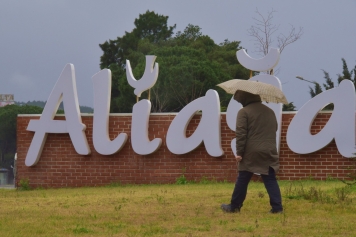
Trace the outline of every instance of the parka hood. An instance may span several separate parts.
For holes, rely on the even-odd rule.
[[[243,107],[244,107],[251,103],[256,102],[261,102],[261,99],[259,95],[257,95],[247,92],[241,90],[237,90],[234,95],[234,99],[240,103],[241,103]]]

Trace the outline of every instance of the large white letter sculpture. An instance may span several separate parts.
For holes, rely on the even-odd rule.
[[[268,54],[264,57],[260,59],[254,59],[249,56],[244,49],[237,51],[236,55],[241,65],[250,70],[255,71],[268,71],[274,68],[278,63],[280,54],[279,49],[271,48]],[[236,119],[238,111],[242,106],[232,98],[228,106],[227,111],[226,117],[228,126],[231,130],[235,131],[236,127]],[[282,117],[282,104],[268,103],[263,103],[272,109],[275,113],[278,124],[278,129],[276,133],[276,138],[277,150],[279,150],[280,144],[281,125]],[[282,87],[279,79],[273,75],[265,74],[260,74],[248,80],[262,82],[270,84],[282,90]],[[236,156],[236,139],[231,140],[231,149]]]
[[[133,106],[133,110],[131,128],[131,142],[133,150],[138,154],[143,155],[147,155],[153,153],[160,148],[162,142],[162,138],[156,138],[151,141],[149,140],[148,135],[149,119],[151,107],[151,102],[145,99],[140,101]]]
[[[131,67],[130,62],[129,60],[126,60],[126,74],[128,83],[134,88],[135,88],[134,92],[136,96],[140,97],[142,92],[149,89],[149,88],[153,87],[157,80],[159,70],[158,63],[154,63],[156,56],[152,55],[147,55],[146,58],[146,65],[145,69],[144,74],[140,80],[136,80],[133,75]]]
[[[126,142],[128,137],[126,133],[122,133],[117,136],[113,141],[110,140],[108,131],[109,123],[110,100],[111,96],[111,81],[112,83],[111,70],[105,69],[96,74],[92,77],[94,92],[94,107],[93,130],[93,143],[95,150],[99,153],[103,155],[110,155],[120,151]]]
[[[162,143],[162,139],[156,138],[149,142],[148,133],[149,121],[149,117],[151,109],[151,102],[145,99],[136,103],[133,108],[131,128],[131,142],[133,150],[138,154],[143,155],[147,155],[152,153],[159,149]],[[149,55],[151,56],[146,56],[146,65],[145,69],[144,74],[141,79],[137,81],[133,76],[132,71],[129,60],[126,60],[126,70],[127,80],[130,85],[135,88],[134,92],[136,96],[140,97],[142,92],[149,89],[154,86],[157,80],[159,70],[158,63],[154,63],[156,56]]]
[[[309,101],[300,109],[291,122],[288,128],[287,135],[287,144],[292,151],[301,154],[306,154],[314,152],[321,149],[329,144],[334,139],[341,155],[348,158],[353,157],[356,152],[355,145],[355,91],[353,83],[348,80],[343,80],[338,87],[326,91],[318,95]],[[334,103],[334,109],[329,120],[323,129],[317,134],[313,135],[310,133],[310,129],[315,117],[322,108],[323,108],[330,103]]]
[[[69,133],[72,142],[77,153],[84,155],[90,154],[90,151],[85,134],[86,126],[82,123],[77,96],[74,66],[71,64],[67,64],[61,74],[48,99],[42,114],[39,120],[30,120],[27,130],[36,132],[35,133],[28,151],[25,162],[26,166],[33,166],[39,161],[48,133]],[[54,120],[53,119],[63,98],[63,100],[66,121]]]
[[[232,97],[228,105],[226,113],[226,121],[229,128],[234,131],[236,130],[236,121],[238,112],[242,107],[243,106]],[[234,138],[231,142],[231,148],[235,156],[237,155],[236,146],[236,138]]]
[[[236,55],[239,62],[244,67],[253,71],[260,71],[260,72],[264,71],[268,71],[272,69],[278,64],[280,57],[280,53],[279,49],[275,48],[271,48],[267,55],[265,57],[258,59],[251,58],[244,49],[242,49],[236,52]]]
[[[287,133],[287,143],[291,150],[300,154],[312,153],[326,146],[334,139],[340,153],[345,157],[354,157],[356,152],[355,143],[355,111],[356,99],[353,82],[344,79],[338,87],[324,92],[318,95],[305,104],[297,113],[290,124]],[[83,155],[89,155],[90,151],[85,134],[86,127],[82,122],[79,109],[76,86],[74,66],[68,63],[63,70],[51,93],[41,116],[39,120],[30,120],[27,130],[35,132],[25,160],[26,166],[33,166],[39,161],[48,133],[69,133],[70,138],[77,153]],[[195,149],[203,142],[209,155],[218,157],[224,154],[221,144],[220,103],[219,96],[215,90],[208,90],[204,96],[193,101],[183,108],[173,120],[167,132],[166,141],[168,149],[175,154],[185,154]],[[112,142],[109,137],[108,130],[109,113],[111,90],[111,70],[105,69],[96,74],[92,77],[94,89],[93,143],[95,148],[100,154],[109,155],[118,152],[124,145],[127,139],[127,134],[121,133]],[[148,129],[151,104],[149,100],[142,100],[134,105],[131,126],[131,141],[134,152],[141,155],[146,155],[155,152],[162,144],[162,138],[156,138],[150,141],[148,137]],[[156,82],[158,75],[158,64],[153,68],[156,56],[146,56],[146,68],[143,76],[138,82],[133,76],[129,61],[126,66],[128,83],[135,88],[134,92],[139,98],[143,91],[151,88]],[[242,66],[254,71],[265,71],[270,70],[277,65],[279,58],[279,49],[272,49],[266,57],[259,59],[253,59],[243,50],[237,51],[237,57]],[[321,109],[329,103],[334,103],[334,110],[329,120],[323,129],[317,135],[311,135],[310,128],[315,117]],[[231,130],[235,130],[237,113],[242,106],[231,98],[226,114],[227,124]],[[282,104],[264,103],[274,111],[278,122],[277,145],[279,150],[282,110]],[[249,79],[271,84],[281,89],[281,84],[278,78],[272,75],[262,74]],[[200,110],[202,111],[201,119],[196,129],[191,136],[186,137],[186,129],[193,116]],[[62,100],[63,100],[66,120],[54,120],[55,115]],[[236,154],[235,138],[231,143],[232,150]]]
[[[205,96],[197,99],[185,106],[173,120],[167,132],[166,141],[168,149],[175,154],[185,154],[195,149],[203,142],[209,155],[216,157],[218,157],[224,154],[221,145],[221,140],[220,107],[220,102],[218,94],[215,90],[208,90]],[[189,123],[192,118],[200,109],[202,112],[201,120],[198,126],[194,132],[190,137],[186,138],[186,130]]]

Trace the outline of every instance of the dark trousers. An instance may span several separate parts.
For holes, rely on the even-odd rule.
[[[273,170],[270,166],[268,175],[261,175],[262,178],[270,199],[270,204],[273,211],[279,211],[283,210],[282,204],[281,193],[276,178],[274,168]],[[247,192],[247,188],[253,174],[252,172],[246,171],[239,171],[239,174],[235,186],[232,196],[231,203],[231,207],[233,210],[241,208],[246,197]]]

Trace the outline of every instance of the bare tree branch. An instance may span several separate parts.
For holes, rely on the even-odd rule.
[[[292,25],[291,24],[291,29],[288,35],[286,36],[282,34],[279,34],[281,35],[277,37],[278,44],[279,50],[280,48],[280,54],[286,46],[296,41],[301,38],[301,37],[303,33],[303,28],[301,27],[300,26],[299,31],[296,31],[295,27]]]
[[[273,14],[277,12],[272,9],[267,15],[267,17],[263,16],[256,8],[256,14],[258,14],[259,18],[253,18],[255,22],[255,25],[251,26],[248,32],[249,36],[253,38],[255,42],[256,53],[257,52],[263,56],[267,54],[273,42],[273,36],[279,29],[279,25],[272,24]],[[291,30],[286,35],[280,34],[275,38],[277,41],[277,46],[280,50],[281,53],[286,46],[300,39],[303,34],[303,29],[301,26],[297,32],[296,28],[291,24]]]
[[[154,102],[153,104],[152,102],[152,112],[163,112],[165,111],[167,106],[168,106],[169,101],[169,97],[167,93],[160,91],[154,87],[151,88],[152,98]]]

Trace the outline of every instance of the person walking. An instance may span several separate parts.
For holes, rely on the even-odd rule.
[[[240,212],[246,197],[248,185],[254,173],[260,174],[269,196],[271,208],[270,213],[282,213],[283,209],[280,189],[276,179],[276,174],[279,169],[279,157],[276,145],[276,132],[278,128],[277,121],[273,110],[263,104],[260,96],[247,92],[241,90],[237,90],[234,95],[234,99],[241,103],[243,108],[239,110],[236,123],[236,148],[237,154],[235,158],[238,163],[238,175],[232,195],[230,204],[222,204],[221,209],[225,212]]]

